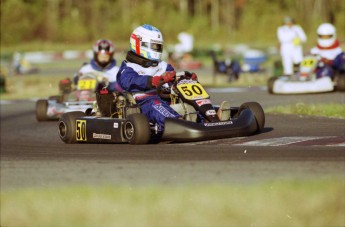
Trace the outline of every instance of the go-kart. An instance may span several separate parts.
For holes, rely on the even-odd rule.
[[[230,105],[212,105],[209,95],[200,83],[190,77],[188,73],[183,73],[178,76],[173,85],[169,87],[164,87],[168,84],[158,86],[157,92],[162,99],[169,100],[172,108],[178,112],[182,117],[181,119],[170,118],[166,118],[165,123],[165,128],[163,134],[159,135],[156,124],[149,121],[145,115],[141,113],[140,108],[136,103],[131,93],[125,92],[118,92],[110,94],[114,98],[106,108],[111,110],[108,116],[97,117],[79,111],[75,112],[64,113],[59,121],[58,127],[59,135],[62,141],[66,143],[116,143],[147,144],[158,139],[168,141],[183,142],[207,140],[243,136],[248,136],[259,132],[263,129],[265,122],[265,114],[260,104],[256,102],[250,102],[244,103],[239,107],[230,107]]]
[[[336,89],[340,91],[345,91],[345,76],[344,72],[335,72],[331,67],[327,66],[316,56],[306,56],[303,60],[300,65],[299,72],[291,76],[270,77],[267,83],[268,92],[272,94],[299,94],[316,93],[331,92]],[[318,76],[317,73],[319,70],[323,70],[322,76]]]
[[[85,111],[90,108],[92,108],[95,102],[95,91],[98,86],[102,83],[102,77],[93,73],[88,73],[79,77],[78,82],[75,89],[72,92],[72,81],[68,79],[60,81],[59,87],[61,94],[55,96],[51,96],[47,99],[43,99],[37,100],[36,105],[36,119],[39,121],[58,120],[63,113],[75,111]]]

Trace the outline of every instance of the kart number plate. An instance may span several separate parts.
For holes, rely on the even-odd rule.
[[[205,99],[209,97],[208,93],[206,92],[202,86],[198,83],[191,83],[189,84],[179,84],[177,85],[177,89],[178,89],[185,99],[190,100]]]
[[[315,67],[317,63],[317,59],[314,57],[306,57],[306,59],[305,57],[301,63],[301,67],[308,68],[313,68]]]
[[[76,140],[79,141],[85,141],[87,140],[86,133],[86,120],[76,120]]]
[[[78,90],[94,90],[96,87],[96,83],[98,82],[94,79],[82,79],[84,80],[79,80],[78,83]]]

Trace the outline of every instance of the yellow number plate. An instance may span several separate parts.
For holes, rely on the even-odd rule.
[[[317,63],[317,59],[316,59],[313,57],[306,57],[306,59],[305,57],[301,63],[301,66],[304,67],[309,68],[313,68]]]
[[[184,84],[182,83],[177,85],[177,88],[184,97],[186,99],[190,100],[205,99],[209,97],[208,93],[205,91],[201,84],[197,83],[188,83]]]
[[[86,132],[86,120],[76,120],[76,140],[79,141],[87,141]]]
[[[94,79],[82,79],[84,80],[79,80],[78,83],[78,90],[94,90],[96,87],[96,83],[98,82]]]

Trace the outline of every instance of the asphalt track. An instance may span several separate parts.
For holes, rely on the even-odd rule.
[[[146,185],[226,184],[249,184],[265,181],[287,179],[314,179],[338,177],[344,177],[345,169],[345,120],[320,117],[311,117],[275,114],[266,114],[266,124],[262,133],[248,137],[233,138],[192,143],[164,143],[149,145],[136,146],[125,144],[65,144],[58,138],[57,122],[37,122],[35,118],[35,102],[22,100],[13,103],[1,101],[1,190],[34,187],[47,187],[81,185],[97,185],[106,184],[135,186]],[[218,103],[223,100],[229,100],[232,106],[238,106],[245,101],[257,101],[265,108],[270,106],[301,103],[345,103],[345,94],[337,92],[324,94],[287,96],[277,95],[269,95],[265,89],[260,87],[240,89],[209,89],[212,101]]]

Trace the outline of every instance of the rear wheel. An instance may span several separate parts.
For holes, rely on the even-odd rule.
[[[271,94],[273,94],[273,88],[274,84],[277,79],[277,77],[271,77],[268,79],[267,86],[268,92]]]
[[[77,142],[76,137],[76,119],[82,117],[86,114],[80,111],[74,111],[76,112],[72,112],[64,113],[61,117],[59,121],[58,127],[60,139],[66,143],[75,143]]]
[[[124,124],[123,130],[124,136],[129,143],[132,144],[138,145],[139,144],[146,144],[150,142],[151,136],[150,125],[148,120],[146,116],[142,114],[136,113],[135,113],[128,116]]]
[[[48,101],[46,100],[41,99],[36,102],[36,117],[37,121],[46,121],[47,119],[47,113],[48,105]]]
[[[265,115],[263,109],[259,103],[255,102],[248,102],[244,103],[240,106],[238,114],[239,113],[240,113],[245,109],[250,109],[253,113],[255,117],[257,124],[258,128],[257,131],[261,131],[264,127],[265,123]]]

